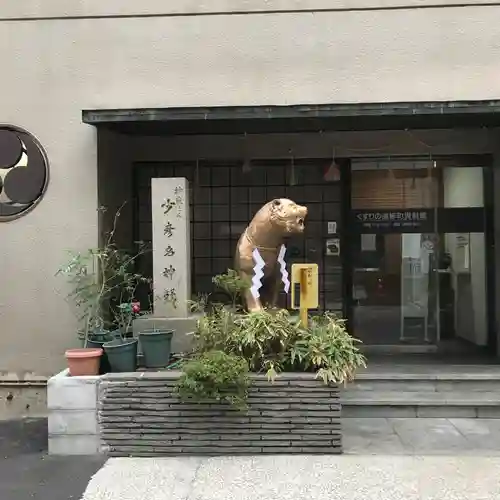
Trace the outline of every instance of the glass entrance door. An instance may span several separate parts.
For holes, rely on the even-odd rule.
[[[391,233],[385,234],[365,233],[356,235],[353,284],[354,318],[354,332],[363,342],[373,344],[393,344],[402,342],[419,344],[435,342],[437,335],[436,311],[438,307],[435,249],[436,245],[434,234],[422,233]]]
[[[351,215],[352,309],[350,314],[353,334],[367,344],[432,344],[451,338],[460,343],[480,346],[488,344],[487,277],[483,168],[454,160],[407,160],[401,161],[373,161],[353,162],[351,172]]]

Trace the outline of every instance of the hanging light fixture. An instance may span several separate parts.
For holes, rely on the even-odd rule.
[[[339,166],[336,161],[335,154],[335,148],[332,148],[332,160],[323,177],[326,182],[336,182],[340,180],[340,171]]]

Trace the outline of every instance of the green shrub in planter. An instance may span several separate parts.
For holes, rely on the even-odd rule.
[[[229,403],[239,408],[245,408],[249,385],[248,364],[244,358],[219,351],[211,351],[200,354],[193,359],[184,363],[183,368],[184,373],[179,380],[178,387],[180,397],[184,400],[193,399],[197,401],[202,401],[212,400]]]
[[[238,313],[219,305],[214,307],[211,314],[206,315],[198,320],[197,327],[194,333],[195,347],[199,352],[206,352],[212,350],[219,350],[242,357],[246,360],[251,371],[256,372],[268,371],[268,377],[273,378],[280,367],[285,366],[289,355],[290,345],[294,343],[301,329],[300,325],[291,321],[288,311],[280,309],[272,312],[264,311],[249,313]]]
[[[227,273],[214,276],[212,279],[213,284],[222,291],[230,298],[233,310],[237,309],[237,303],[240,302],[244,293],[251,285],[251,281],[241,277],[237,271],[228,268]]]
[[[265,372],[269,380],[273,381],[281,372],[312,372],[325,383],[341,384],[352,380],[358,367],[365,366],[365,359],[358,348],[358,340],[349,335],[345,327],[345,321],[329,314],[309,318],[308,326],[304,327],[292,318],[287,310],[282,309],[247,313],[238,313],[223,306],[215,305],[212,311],[199,319],[194,334],[196,359],[215,351],[246,361],[250,372],[260,373]],[[219,394],[228,383],[228,377],[211,377],[209,383],[213,386],[209,394]],[[191,385],[185,384],[184,393],[189,392]],[[190,367],[187,363],[185,370]],[[220,360],[220,356],[214,359]]]
[[[188,306],[191,314],[196,315],[200,315],[204,314],[208,306],[210,294],[200,294],[195,295],[192,300],[188,300]]]
[[[309,319],[309,328],[301,329],[298,337],[290,347],[288,360],[292,371],[315,371],[317,378],[321,378],[325,384],[332,382],[344,384],[354,379],[356,370],[361,367],[366,367],[366,360],[357,347],[360,341],[352,337],[345,328],[345,320],[337,318],[333,315],[327,313],[321,316],[316,316]]]

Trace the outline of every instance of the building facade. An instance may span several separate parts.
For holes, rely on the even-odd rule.
[[[0,121],[5,127],[19,127],[36,138],[45,153],[50,174],[39,203],[20,217],[0,223],[0,326],[0,373],[27,380],[51,375],[64,367],[64,349],[77,344],[76,320],[66,302],[66,284],[55,272],[65,262],[67,251],[97,246],[100,232],[97,209],[102,204],[112,211],[128,200],[117,237],[125,247],[151,236],[150,178],[157,177],[186,177],[191,184],[193,292],[207,292],[211,276],[230,267],[236,237],[257,208],[270,198],[288,196],[310,207],[306,238],[291,243],[290,261],[313,261],[321,265],[320,307],[347,315],[353,332],[369,344],[398,345],[402,343],[436,345],[443,340],[458,338],[496,353],[500,278],[494,245],[500,217],[498,212],[500,113],[500,28],[497,22],[500,8],[494,1],[469,1],[459,7],[449,0],[299,0],[292,2],[271,2],[263,0],[159,1],[62,2],[36,0],[6,4],[0,13],[1,65]],[[148,261],[142,263],[145,274],[152,267]]]

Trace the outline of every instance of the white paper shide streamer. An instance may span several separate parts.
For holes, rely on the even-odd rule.
[[[280,270],[282,278],[282,281],[284,285],[284,289],[285,293],[288,293],[290,287],[289,274],[286,268],[286,263],[284,257],[285,257],[286,249],[285,245],[281,245],[280,251],[277,260],[280,265]]]
[[[256,300],[260,295],[259,291],[262,286],[261,280],[264,275],[263,269],[265,265],[265,263],[256,247],[252,253],[252,254],[255,265],[253,269],[254,271],[254,275],[252,279],[252,285],[250,291]]]

